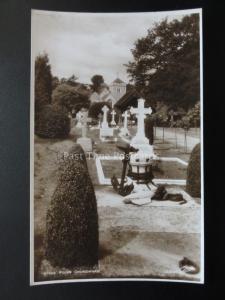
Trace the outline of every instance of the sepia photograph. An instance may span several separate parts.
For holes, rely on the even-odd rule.
[[[86,13],[32,10],[31,17],[31,68],[30,137],[30,285],[87,281],[154,281],[204,283],[204,189],[203,166],[203,77],[202,54],[202,9],[130,13]]]

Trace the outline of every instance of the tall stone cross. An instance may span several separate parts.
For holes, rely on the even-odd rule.
[[[126,110],[122,115],[123,118],[124,116],[124,125],[123,127],[126,131],[127,129],[128,119],[129,115],[128,111]]]
[[[122,116],[124,119],[123,126],[120,131],[120,136],[129,136],[130,134],[127,127],[128,123],[128,119],[129,115],[128,111],[125,111],[122,115]]]
[[[107,113],[109,110],[109,109],[105,104],[105,107],[104,105],[102,109],[103,113],[103,119],[102,126],[100,127],[104,128],[108,128]]]
[[[138,144],[139,145],[145,144],[149,144],[149,140],[146,138],[145,133],[144,120],[147,114],[151,114],[152,113],[152,109],[149,107],[150,108],[145,108],[144,106],[145,100],[141,98],[142,99],[138,99],[138,107],[136,108],[131,107],[130,112],[132,113],[130,114],[135,114],[137,118],[137,132],[134,138],[132,139],[131,144],[132,145]]]
[[[112,119],[110,124],[113,126],[115,126],[116,125],[115,118],[116,113],[114,109],[113,109],[112,113],[111,111]]]

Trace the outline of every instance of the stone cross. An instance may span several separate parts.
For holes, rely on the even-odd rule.
[[[136,136],[132,139],[131,143],[132,145],[137,144],[141,145],[142,144],[148,144],[149,142],[150,141],[146,138],[145,133],[144,120],[147,114],[151,114],[152,113],[152,109],[149,107],[150,108],[145,108],[144,106],[145,100],[141,98],[142,99],[138,99],[138,106],[137,108],[131,107],[130,112],[132,113],[130,114],[135,114],[137,118],[137,131]]]
[[[126,131],[127,127],[127,126],[129,114],[128,111],[125,111],[122,115],[123,118],[124,116],[124,126],[123,126]]]
[[[103,117],[102,128],[108,128],[107,115],[107,111],[108,113],[109,109],[105,104],[104,107],[102,109],[103,113]]]
[[[76,118],[78,122],[77,123],[76,127],[81,128],[82,126],[81,122],[81,118],[82,112],[80,111],[76,114]]]
[[[128,119],[129,115],[128,111],[125,111],[122,115],[123,118],[124,116],[124,122],[123,126],[120,131],[120,136],[129,136],[130,134],[127,127],[128,123]]]
[[[87,126],[88,112],[86,111],[81,111],[81,116],[82,132],[82,137],[83,137],[85,138],[87,134]]]
[[[116,113],[114,109],[111,113],[112,116],[112,120],[110,124],[113,126],[115,126],[116,125],[115,118]]]

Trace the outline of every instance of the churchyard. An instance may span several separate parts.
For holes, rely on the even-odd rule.
[[[120,180],[122,172],[122,159],[123,151],[116,146],[124,141],[130,144],[137,135],[138,125],[128,125],[125,114],[122,125],[114,128],[107,121],[105,114],[101,126],[87,126],[87,114],[85,115],[86,120],[71,120],[71,128],[69,137],[62,139],[45,139],[35,136],[34,171],[34,247],[35,251],[34,258],[35,280],[39,281],[63,279],[102,278],[144,278],[200,281],[200,271],[194,272],[186,272],[179,266],[179,262],[185,257],[191,260],[199,268],[201,264],[201,202],[199,198],[191,197],[186,191],[187,166],[189,161],[191,151],[195,144],[201,140],[195,129],[189,131],[187,137],[192,142],[188,142],[188,151],[184,151],[184,137],[182,129],[176,128],[177,139],[175,141],[174,128],[166,128],[163,136],[161,128],[154,128],[155,139],[153,148],[155,156],[153,166],[154,182],[158,185],[162,184],[166,186],[168,193],[174,194],[178,193],[183,195],[184,203],[169,199],[162,201],[155,200],[142,202],[146,197],[144,192],[143,197],[139,193],[137,202],[124,203],[124,196],[119,195],[113,188],[111,181],[113,174]],[[53,267],[45,257],[46,221],[46,216],[52,196],[57,185],[59,162],[64,154],[69,153],[75,143],[80,143],[86,151],[86,158],[88,169],[95,193],[97,201],[99,241],[98,267],[91,270],[76,270],[64,268]],[[141,135],[145,138],[143,128]]]

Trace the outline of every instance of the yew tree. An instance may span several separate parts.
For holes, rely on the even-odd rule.
[[[49,62],[49,59],[47,54],[41,54],[43,55],[38,55],[35,60],[35,112],[36,116],[38,115],[40,111],[44,106],[49,104],[51,103],[52,85],[52,79],[51,66]]]

